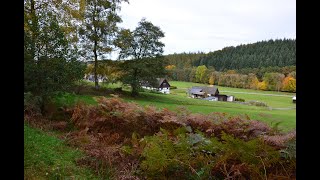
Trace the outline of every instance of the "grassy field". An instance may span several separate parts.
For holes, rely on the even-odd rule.
[[[202,100],[198,99],[193,99],[176,95],[170,94],[164,94],[148,93],[144,92],[146,93],[141,93],[142,96],[138,98],[134,98],[126,97],[124,99],[130,102],[135,102],[139,104],[144,106],[149,105],[155,106],[159,108],[167,108],[174,111],[177,107],[182,106],[186,107],[189,110],[194,113],[201,113],[206,114],[214,112],[223,112],[228,113],[231,115],[242,115],[246,114],[252,119],[260,120],[268,123],[269,124],[273,124],[277,122],[281,122],[279,126],[283,130],[287,131],[295,128],[296,124],[296,109],[286,110],[270,110],[269,108],[238,104],[229,102],[207,101]]]
[[[56,105],[61,107],[64,106],[70,106],[75,104],[80,101],[81,101],[87,104],[91,104],[93,105],[97,104],[97,103],[93,97],[92,95],[78,95],[67,93],[60,93],[55,97],[54,101],[55,100]]]
[[[296,104],[292,103],[292,97],[296,95],[295,93],[278,92],[274,91],[265,91],[248,89],[234,88],[217,86],[219,90],[220,94],[234,95],[235,97],[245,99],[246,101],[255,100],[267,103],[267,105],[273,108],[292,108],[296,107]],[[208,86],[204,84],[186,82],[172,81],[170,81],[170,85],[178,87],[179,88],[171,90],[171,94],[177,95],[185,97],[187,96],[186,93],[187,88],[191,88],[193,86]],[[245,93],[260,93],[258,94],[243,94]],[[275,96],[272,96],[268,94],[277,95]],[[277,96],[278,95],[282,95],[281,96]]]
[[[178,88],[171,90],[171,94],[166,94],[146,92],[141,92],[141,96],[134,98],[127,95],[119,96],[128,102],[134,102],[143,106],[151,105],[160,108],[167,108],[174,111],[177,107],[182,106],[186,107],[189,110],[194,113],[202,113],[207,114],[213,112],[224,112],[233,115],[248,115],[251,119],[260,120],[272,125],[277,122],[281,122],[278,127],[286,131],[296,128],[296,110],[294,109],[283,110],[271,109],[268,107],[262,107],[239,104],[238,103],[214,101],[204,101],[204,100],[188,98],[186,92],[186,88],[196,85],[201,86],[201,84],[171,81],[170,84]],[[293,108],[296,106],[291,102],[291,97],[273,96],[266,96],[255,94],[235,94],[235,96],[247,100],[245,101],[254,100],[261,101],[266,103],[273,108]],[[70,95],[62,96],[65,99],[62,101],[58,99],[62,104],[63,101],[72,102],[76,102],[78,99],[90,104],[96,104],[92,96],[80,95],[76,95],[68,94]],[[270,94],[288,94],[290,93],[270,92],[233,88],[219,87],[220,92],[224,90],[239,92],[250,92]]]
[[[82,157],[83,153],[78,150],[69,147],[65,145],[63,141],[59,139],[40,130],[31,128],[27,125],[24,125],[24,175],[25,179],[106,179],[101,177],[97,177],[90,169],[83,167],[77,166],[75,160]]]
[[[246,92],[260,93],[269,94],[273,94],[290,95],[290,96],[296,93],[282,92],[272,91],[268,91],[257,90],[249,89],[237,88],[227,87],[217,86],[217,87],[221,88],[221,91],[229,91]],[[175,81],[171,81],[169,82],[171,86],[175,86],[179,88],[189,88],[193,86],[208,86],[208,84],[195,83],[191,82]]]
[[[232,114],[232,115],[245,114],[249,115],[250,118],[260,120],[266,122],[270,124],[276,122],[281,122],[280,127],[285,130],[289,130],[295,128],[296,124],[296,109],[295,111],[296,104],[292,103],[292,97],[296,95],[295,93],[280,92],[272,91],[266,91],[256,90],[225,87],[218,86],[220,94],[234,95],[235,97],[245,99],[245,101],[255,100],[256,101],[260,101],[265,103],[270,107],[266,108],[260,108],[260,107],[244,105],[227,102],[210,102],[206,101],[204,104],[203,100],[193,99],[188,98],[186,93],[187,89],[193,86],[206,86],[208,85],[197,83],[174,81],[170,81],[170,85],[178,87],[176,89],[172,89],[170,96],[175,96],[180,97],[186,101],[194,101],[193,105],[186,106],[193,112],[203,113],[216,112],[224,112]],[[278,110],[274,108],[288,108],[288,110]],[[255,93],[253,94],[244,94],[246,93]],[[200,104],[196,102],[200,100]],[[271,96],[270,94],[275,95],[277,96]]]

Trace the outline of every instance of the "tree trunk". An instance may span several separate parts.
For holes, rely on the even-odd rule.
[[[35,9],[35,4],[34,0],[30,0],[31,6],[30,12],[31,16],[32,25],[31,26],[32,30],[30,31],[32,31],[31,44],[31,55],[32,60],[35,60],[35,46],[37,30],[38,30],[37,27],[37,21]]]
[[[131,96],[134,97],[139,95],[138,88],[138,83],[139,83],[137,79],[137,69],[134,69],[133,77],[134,79],[131,84],[132,91],[131,92]]]
[[[94,47],[93,49],[95,61],[94,70],[95,87],[97,89],[99,89],[99,87],[97,73],[98,62],[97,57],[97,50],[98,42],[96,41],[99,41],[95,38],[97,38],[97,31],[95,21],[95,15],[91,18],[93,18],[93,25],[95,37],[94,42]],[[97,3],[95,0],[94,5],[94,15],[96,12],[96,8],[97,4],[95,3]]]
[[[137,87],[136,83],[132,83],[131,85],[132,89],[131,94],[132,97],[135,97],[139,95],[138,86]]]
[[[96,50],[97,46],[97,41],[95,41],[94,44],[94,51],[93,49],[95,59],[93,60],[95,60],[94,65],[95,63],[94,68],[94,72],[95,86],[96,89],[99,89],[99,87],[97,73],[97,69],[98,65],[97,54]]]

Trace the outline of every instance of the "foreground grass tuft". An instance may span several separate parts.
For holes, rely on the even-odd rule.
[[[82,152],[79,151],[66,146],[63,141],[55,137],[47,135],[46,133],[40,130],[34,129],[25,124],[24,129],[24,173],[25,179],[106,179],[97,177],[90,169],[83,167],[77,166],[75,161],[83,156]]]

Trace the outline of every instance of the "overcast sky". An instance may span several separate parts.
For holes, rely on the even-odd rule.
[[[144,17],[155,25],[160,27],[166,36],[160,40],[165,44],[164,51],[164,55],[168,54],[186,52],[196,52],[200,51],[205,52],[213,51],[221,49],[227,46],[236,46],[242,44],[246,44],[264,40],[285,38],[296,39],[296,0],[129,0],[129,4],[124,2],[121,7],[120,15],[123,21],[119,26],[134,30],[140,20]]]

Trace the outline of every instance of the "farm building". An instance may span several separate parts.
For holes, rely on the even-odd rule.
[[[192,88],[188,90],[189,97],[194,98],[198,98],[211,101],[234,101],[234,96],[224,95],[219,93],[219,91],[217,87],[199,87],[195,86],[197,87],[192,87]]]
[[[211,96],[215,96],[219,95],[219,91],[217,87],[199,87],[195,86],[197,87],[192,87],[188,92],[190,97],[195,98],[205,98]]]
[[[153,90],[156,90],[162,93],[166,94],[170,94],[170,85],[166,78],[156,78],[157,82],[153,85],[150,83],[145,81],[140,83],[142,88]]]
[[[292,100],[294,104],[295,102],[296,104],[296,96],[293,96]]]
[[[228,96],[226,95],[220,94],[216,96],[218,99],[218,101],[227,101]]]
[[[231,102],[234,101],[235,101],[235,97],[231,95],[227,95],[227,101]]]

